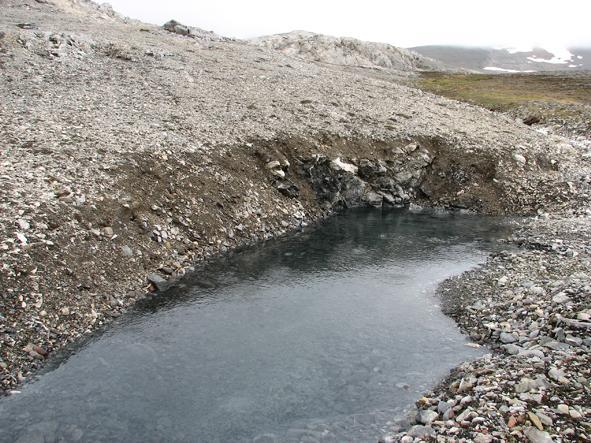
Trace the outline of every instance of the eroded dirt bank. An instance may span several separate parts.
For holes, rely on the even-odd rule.
[[[65,2],[7,1],[0,21],[0,106],[0,250],[2,265],[0,269],[0,361],[2,389],[9,391],[25,380],[52,352],[110,320],[147,292],[177,279],[197,260],[298,229],[345,206],[426,204],[505,214],[542,212],[569,217],[579,214],[582,232],[588,232],[589,146],[538,133],[504,116],[388,82],[312,64],[239,42],[202,40],[175,35],[151,25],[130,21],[89,3]],[[495,357],[495,370],[512,361]],[[524,272],[535,264],[526,255]],[[571,258],[581,261],[588,249]]]

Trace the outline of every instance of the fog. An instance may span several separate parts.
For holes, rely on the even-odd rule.
[[[246,38],[295,30],[304,30],[338,36],[349,36],[365,40],[385,42],[404,47],[433,44],[444,44],[522,48],[537,46],[548,47],[591,46],[591,34],[588,23],[591,12],[591,2],[579,0],[564,0],[560,2],[543,0],[497,0],[493,1],[461,0],[449,1],[427,0],[402,1],[384,0],[350,1],[322,0],[303,0],[284,2],[273,0],[242,1],[236,0],[198,1],[176,0],[109,0],[115,10],[129,17],[156,24],[161,24],[172,18],[189,25],[198,27],[231,37]]]

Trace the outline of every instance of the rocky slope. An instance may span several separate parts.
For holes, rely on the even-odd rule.
[[[423,56],[438,60],[450,68],[492,73],[515,72],[570,71],[582,71],[591,69],[591,48],[558,48],[554,49],[534,48],[519,48],[511,49],[450,46],[435,46],[422,46],[409,48],[413,51]]]
[[[284,54],[312,61],[342,66],[349,66],[410,73],[419,70],[426,70],[443,69],[443,64],[435,60],[422,56],[415,52],[384,43],[368,42],[346,37],[336,37],[304,31],[294,31],[287,33],[260,37],[250,40],[250,43],[263,47],[280,51]]]
[[[413,202],[497,213],[574,212],[589,203],[589,147],[539,133],[507,117],[376,78],[310,62],[243,42],[188,35],[125,19],[103,7],[73,0],[4,1],[0,18],[0,136],[0,374],[2,390],[9,391],[28,378],[45,358],[80,336],[105,324],[148,291],[172,284],[197,260],[298,229],[343,207],[401,205]]]

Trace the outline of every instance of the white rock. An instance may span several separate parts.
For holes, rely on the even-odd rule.
[[[563,304],[569,301],[570,301],[570,297],[568,297],[565,293],[561,292],[552,297],[552,302],[558,304]]]
[[[564,415],[568,415],[569,413],[569,407],[565,404],[561,404],[557,406],[557,412]]]
[[[493,441],[493,436],[489,434],[485,434],[479,433],[474,437],[474,443],[489,443]]]
[[[545,431],[541,431],[534,427],[530,427],[525,431],[525,435],[530,443],[552,443],[553,441],[549,433]]]
[[[274,160],[269,162],[266,165],[267,169],[273,169],[280,168],[281,165],[279,161]]]
[[[434,411],[430,410],[421,410],[420,413],[419,419],[420,423],[424,424],[425,425],[429,425],[435,420],[438,418],[438,413]]]
[[[279,169],[273,169],[271,172],[273,175],[282,178],[284,178],[286,174],[285,173],[283,170]]]
[[[564,371],[558,369],[554,367],[549,370],[548,375],[550,378],[557,382],[561,384],[568,384],[569,382],[565,375]]]
[[[526,161],[526,158],[522,155],[518,153],[513,153],[513,155],[512,156],[515,161],[520,164],[525,165]]]
[[[24,245],[25,245],[28,243],[28,239],[27,238],[23,233],[18,232],[15,234],[18,240]]]
[[[517,339],[513,334],[505,332],[502,332],[500,335],[500,341],[505,344],[513,343],[517,341]]]
[[[30,229],[30,223],[23,219],[19,219],[17,222],[17,223],[22,230],[26,230]]]
[[[349,163],[342,162],[338,156],[337,158],[331,161],[330,166],[335,170],[340,170],[351,173],[352,174],[357,174],[358,170],[357,166],[354,165]]]
[[[582,418],[582,414],[580,412],[573,408],[570,408],[569,411],[569,415],[574,419],[580,419]]]

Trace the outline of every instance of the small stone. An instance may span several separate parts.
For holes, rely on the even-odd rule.
[[[534,427],[530,427],[525,431],[525,435],[531,443],[552,443],[553,441],[549,433],[538,429]]]
[[[551,368],[548,373],[548,376],[555,381],[561,384],[568,384],[569,380],[565,377],[565,372],[556,368]]]
[[[372,191],[369,191],[368,193],[364,195],[364,199],[370,206],[377,207],[381,207],[383,203],[383,197],[382,195]]]
[[[342,171],[347,172],[351,174],[357,174],[358,170],[357,166],[356,166],[352,164],[343,162],[340,158],[336,158],[336,159],[331,161],[330,165],[332,169],[339,171]]]
[[[22,29],[37,29],[37,25],[33,23],[30,23],[26,22],[24,23],[20,23],[16,24],[16,26]]]
[[[537,388],[537,383],[533,380],[529,378],[525,377],[521,379],[521,380],[515,387],[515,392],[520,393],[525,393]]]
[[[565,343],[566,343],[573,346],[581,346],[583,343],[583,339],[579,338],[581,337],[576,337],[571,335],[567,335],[565,338]]]
[[[28,239],[27,238],[23,233],[18,232],[15,234],[17,238],[20,242],[21,244],[25,245],[28,243]]]
[[[508,345],[503,345],[502,348],[505,349],[506,352],[511,355],[517,355],[521,353],[522,353],[523,350],[524,349],[514,344],[506,344]]]
[[[158,274],[154,273],[150,273],[147,278],[150,283],[158,290],[162,290],[165,289],[167,281],[162,277]]]
[[[565,404],[559,404],[557,407],[557,411],[559,414],[568,415],[569,415],[569,407]]]
[[[279,161],[273,160],[275,161],[271,161],[266,164],[267,169],[274,169],[279,168],[281,167],[281,163]]]
[[[542,423],[537,415],[532,412],[528,411],[528,413],[527,413],[530,420],[539,430],[543,430],[543,426]]]
[[[421,410],[419,416],[419,422],[425,425],[429,425],[435,420],[438,418],[438,413],[432,410]]]
[[[113,235],[113,231],[112,227],[104,227],[102,230],[103,234],[108,237],[112,237]]]
[[[472,389],[475,384],[476,384],[477,380],[475,377],[470,375],[471,376],[464,377],[461,381],[459,385],[458,390],[459,393],[466,392]]]
[[[285,178],[286,174],[285,173],[282,169],[273,169],[271,172],[273,175],[279,178]]]
[[[526,158],[522,155],[518,153],[514,152],[512,156],[514,160],[518,163],[522,165],[525,165],[526,162]]]
[[[569,410],[569,414],[572,418],[577,420],[582,418],[582,414],[580,412],[573,408],[570,408]]]
[[[527,401],[539,404],[543,403],[542,402],[542,394],[534,393],[523,393],[519,395],[519,399],[523,401]]]
[[[502,332],[500,335],[500,341],[506,344],[513,343],[517,341],[517,339],[513,334],[505,332]]]
[[[455,417],[455,413],[453,409],[454,408],[449,408],[444,414],[443,412],[442,419],[445,421],[447,421]]]
[[[125,245],[121,247],[121,250],[124,256],[128,257],[132,257],[133,255],[133,251],[129,246]]]
[[[536,415],[543,424],[547,426],[551,426],[553,425],[553,421],[552,418],[543,413],[539,412],[536,412]]]
[[[468,395],[464,397],[460,400],[460,404],[462,405],[465,405],[471,403],[473,399],[472,396]]]
[[[450,403],[442,401],[439,401],[437,409],[440,414],[444,414],[446,412],[452,407]]]
[[[408,436],[422,438],[433,436],[435,435],[435,433],[434,429],[429,426],[418,425],[414,425],[407,433]]]
[[[570,301],[570,297],[569,297],[564,293],[560,292],[552,297],[552,302],[556,304],[562,304],[566,303]]]
[[[510,429],[516,426],[517,424],[517,420],[515,416],[510,416],[507,422],[507,427]]]
[[[30,225],[29,222],[23,219],[19,219],[17,222],[18,226],[23,230],[27,230],[30,229]]]
[[[473,439],[474,443],[490,443],[494,440],[493,439],[492,435],[488,434],[477,433],[474,437]]]

